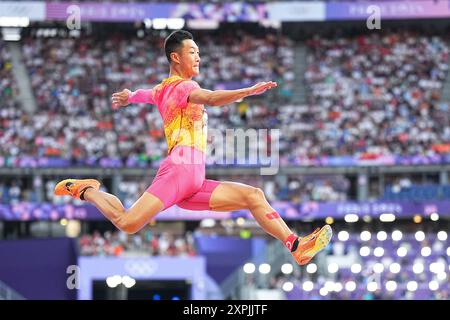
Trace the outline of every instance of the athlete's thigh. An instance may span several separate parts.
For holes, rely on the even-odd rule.
[[[230,211],[234,210],[247,209],[247,201],[248,195],[255,191],[254,187],[244,184],[235,182],[223,181],[215,188],[211,196],[210,201],[210,206],[211,210],[216,211]]]
[[[205,179],[202,184],[201,188],[194,193],[188,197],[177,203],[177,205],[181,208],[189,210],[200,211],[207,210],[211,210],[210,201],[212,194],[216,188],[220,185],[220,181]]]
[[[127,218],[134,221],[134,222],[147,223],[151,220],[164,208],[164,204],[159,198],[152,194],[148,192],[144,192],[142,196],[137,200],[127,212]]]

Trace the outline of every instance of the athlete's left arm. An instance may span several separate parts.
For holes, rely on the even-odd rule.
[[[188,97],[188,101],[195,104],[203,104],[211,106],[221,106],[236,102],[248,96],[262,94],[267,90],[277,86],[275,82],[269,81],[271,82],[261,82],[251,87],[234,90],[217,90],[213,91],[199,88],[192,91]]]
[[[113,108],[116,109],[120,107],[125,106],[131,103],[144,103],[155,104],[153,96],[153,89],[139,89],[133,92],[128,89],[125,89],[120,92],[113,93],[112,98]]]

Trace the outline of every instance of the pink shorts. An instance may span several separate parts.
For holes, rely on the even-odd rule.
[[[168,157],[162,162],[152,183],[146,191],[152,194],[161,200],[164,204],[164,209],[168,208],[175,204],[182,208],[192,210],[210,210],[209,202],[213,191],[220,183],[219,181],[209,180],[205,179],[205,154],[199,150],[188,146],[179,146],[172,150]]]

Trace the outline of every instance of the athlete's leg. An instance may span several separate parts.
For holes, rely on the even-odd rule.
[[[211,210],[218,211],[228,211],[244,209],[248,209],[262,228],[274,237],[283,242],[290,251],[297,262],[301,265],[307,264],[317,253],[326,247],[330,240],[332,235],[331,227],[328,225],[317,229],[312,233],[304,237],[299,237],[294,234],[275,210],[268,203],[261,189],[238,183],[228,182],[221,182],[212,192],[209,204]]]
[[[130,234],[135,233],[141,229],[147,224],[163,209],[164,205],[161,200],[149,192],[145,192],[133,205],[130,209],[126,210],[119,199],[114,195],[90,188],[84,192],[84,199],[89,202],[95,205],[103,214],[107,218],[119,229]]]
[[[111,194],[99,191],[100,186],[100,182],[94,179],[86,179],[82,180],[76,179],[67,179],[60,182],[56,185],[54,193],[59,196],[66,195],[93,203],[102,213],[107,218],[119,229],[128,233],[134,233],[138,231],[143,227],[158,213],[164,208],[163,202],[156,196],[146,191],[129,210],[126,210],[119,199],[115,196]]]
[[[222,182],[213,190],[210,200],[210,208],[214,211],[231,211],[235,210],[248,209],[261,227],[269,234],[283,242],[285,242],[289,236],[293,234],[293,233],[283,220],[270,205],[267,201],[262,190],[248,185],[232,182]]]

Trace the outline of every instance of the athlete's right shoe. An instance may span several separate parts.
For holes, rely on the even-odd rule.
[[[332,230],[329,225],[325,225],[325,226],[321,228],[317,228],[314,232],[304,237],[298,237],[299,242],[296,250],[291,253],[299,265],[304,265],[310,262],[313,257],[327,246],[332,236]]]
[[[80,179],[82,180],[74,179],[67,179],[61,181],[56,185],[54,190],[54,194],[60,196],[69,195],[75,198],[80,199],[80,195],[88,188],[92,188],[99,191],[100,186],[100,182],[94,179]]]

